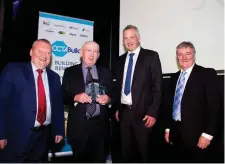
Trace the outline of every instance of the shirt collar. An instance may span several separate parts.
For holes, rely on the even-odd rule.
[[[128,54],[132,53],[139,54],[140,50],[140,46],[138,46],[135,50],[131,52],[132,51],[128,51]],[[135,56],[137,56],[136,54]]]
[[[83,61],[82,63],[82,68],[85,69],[88,67],[90,66],[87,66]],[[91,68],[93,69],[95,66],[96,65],[92,65]]]
[[[36,70],[38,69],[31,61],[31,64],[33,72],[38,72]],[[44,74],[46,72],[46,68],[42,69]]]
[[[186,70],[185,71],[186,72],[188,73],[186,74],[190,74],[195,64],[194,64]],[[181,73],[184,72],[184,70],[181,69]]]

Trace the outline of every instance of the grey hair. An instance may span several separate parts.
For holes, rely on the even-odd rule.
[[[33,44],[32,45],[33,48],[34,46],[37,42],[43,42],[50,45],[51,47],[51,44],[49,40],[42,38],[43,39],[39,39],[35,40]]]
[[[140,35],[139,31],[137,27],[133,25],[127,25],[123,30],[123,32],[130,29],[134,29],[136,32],[137,36],[141,37],[140,36]]]
[[[95,41],[86,41],[82,46],[83,49],[88,43],[95,43],[97,46],[98,44],[99,50],[100,48],[99,44]]]
[[[98,44],[99,52],[100,55],[100,45],[95,41],[88,41],[84,42],[84,43],[81,48],[81,50],[84,49],[85,46],[89,43],[95,43],[97,46]],[[80,56],[80,62],[82,62],[82,56]]]
[[[188,48],[188,47],[192,49],[193,49],[194,54],[195,56],[196,52],[194,45],[190,42],[188,41],[184,41],[180,43],[176,48],[176,55],[178,51],[178,50],[184,48]]]

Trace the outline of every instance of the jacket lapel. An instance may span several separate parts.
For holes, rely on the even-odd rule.
[[[172,82],[172,91],[174,96],[175,96],[175,92],[177,83],[181,72],[180,70],[179,72],[177,72],[174,74],[174,78]]]
[[[119,77],[122,79],[116,79],[119,80],[121,89],[122,89],[123,81],[124,76],[123,78],[124,72],[124,70],[126,58],[128,53],[126,53],[126,54],[122,56],[120,66],[119,64],[120,69],[118,73],[119,73]]]
[[[197,71],[197,67],[199,67],[195,64],[191,72],[186,84],[183,95],[182,99],[185,99],[185,97],[187,94],[189,90],[191,90],[193,78],[195,77]]]
[[[102,72],[100,68],[96,65],[97,72],[98,76],[98,79],[101,84],[102,81]]]
[[[32,67],[30,62],[26,63],[26,64],[23,70],[24,76],[27,81],[29,85],[27,87],[31,88],[28,90],[30,90],[29,99],[31,100],[30,105],[31,103],[33,107],[32,108],[34,113],[36,113],[37,109],[36,93],[35,82],[33,71]]]
[[[144,58],[145,60],[144,56],[142,48],[141,48],[137,59],[135,67],[133,69],[134,72],[132,82],[132,89],[135,88],[137,77],[138,79],[138,73],[140,69],[141,71],[141,69],[144,65]]]
[[[85,77],[83,75],[82,64],[78,64],[80,65],[76,65],[79,67],[74,67],[74,72],[77,76],[76,75],[76,79],[75,79],[71,81],[76,81],[77,84],[78,82],[78,87],[79,85],[82,89],[84,93],[85,89],[85,83],[84,79]],[[74,78],[75,78],[75,76],[71,75],[73,79]]]
[[[52,74],[49,68],[47,66],[46,71],[48,79],[49,91],[49,95],[50,99],[51,109],[54,107],[52,107],[52,103],[53,97],[52,99],[53,87],[53,79]]]
[[[144,66],[144,62],[145,56],[143,53],[143,49],[141,48],[137,59],[135,67],[133,69],[134,73],[133,76],[131,89],[132,93],[136,93],[134,94],[132,94],[132,104],[135,108],[136,101],[137,101],[141,90],[139,89],[140,85],[138,83],[138,75],[139,77],[138,73],[142,68]]]

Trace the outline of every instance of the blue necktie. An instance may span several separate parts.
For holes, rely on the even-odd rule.
[[[184,90],[185,74],[188,72],[182,72],[176,88],[174,100],[173,107],[173,119],[176,120],[180,120],[181,122],[180,109],[181,105],[181,101]]]
[[[128,54],[130,55],[129,60],[128,66],[127,70],[125,83],[124,90],[124,94],[127,95],[130,93],[131,89],[131,77],[132,73],[133,59],[134,53],[130,53],[132,54]]]

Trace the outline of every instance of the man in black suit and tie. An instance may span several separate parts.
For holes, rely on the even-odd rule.
[[[204,162],[207,156],[206,155],[207,150],[215,133],[216,126],[218,117],[217,116],[219,108],[219,97],[217,88],[216,77],[216,70],[209,68],[205,68],[196,64],[195,63],[195,53],[196,53],[194,45],[190,42],[182,42],[177,46],[176,50],[177,60],[181,70],[174,74],[171,78],[171,101],[173,104],[173,106],[171,102],[171,114],[167,126],[165,133],[165,139],[167,143],[173,144],[175,150],[173,158],[181,162]]]
[[[88,41],[81,48],[80,52],[82,59],[82,63],[65,69],[62,86],[63,90],[63,95],[64,103],[70,107],[69,111],[68,120],[67,136],[68,138],[69,144],[71,144],[73,150],[73,154],[76,162],[90,162],[105,163],[105,146],[104,142],[107,135],[108,117],[108,105],[111,101],[112,83],[112,79],[110,71],[104,68],[95,65],[100,55],[99,50],[99,46],[96,42],[92,41]],[[88,83],[93,81],[94,79],[99,81],[105,88],[105,95],[99,95],[95,102],[85,91],[85,86]]]
[[[123,31],[123,38],[124,46],[128,51],[120,57],[117,68],[117,77],[116,75],[117,87],[118,109],[115,115],[117,120],[120,121],[121,138],[122,150],[122,157],[124,162],[148,162],[149,152],[149,143],[150,135],[152,128],[156,121],[157,113],[160,105],[161,89],[161,84],[162,76],[161,65],[158,53],[154,51],[145,49],[140,46],[140,37],[139,33],[138,28],[132,25],[127,25]]]

